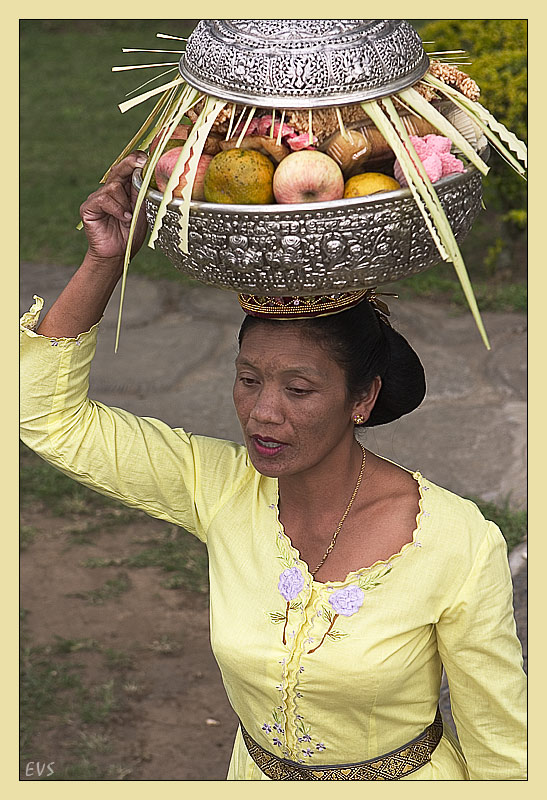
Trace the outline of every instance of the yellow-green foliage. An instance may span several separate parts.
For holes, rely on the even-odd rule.
[[[428,45],[427,49],[436,51],[462,49],[466,51],[472,64],[460,67],[477,82],[481,90],[480,102],[502,123],[525,142],[527,135],[527,19],[449,19],[436,21],[419,30],[423,41],[433,41],[435,45]],[[485,185],[486,204],[497,209],[503,213],[526,208],[526,183],[505,165],[500,165],[494,159],[492,173]]]
[[[437,50],[462,49],[466,51],[472,64],[461,68],[477,81],[481,89],[481,102],[502,122],[521,138],[526,138],[527,78],[527,20],[497,19],[464,19],[460,20],[439,20],[424,27],[421,31],[422,39],[435,42],[427,48]]]
[[[432,22],[420,29],[421,38],[434,44],[425,46],[427,50],[465,50],[472,64],[459,67],[477,82],[481,90],[480,103],[511,131],[525,142],[527,138],[527,89],[528,85],[527,50],[528,23],[527,19],[445,19]],[[506,265],[525,251],[527,190],[527,183],[493,153],[490,160],[492,170],[484,182],[484,198],[486,207],[498,214],[497,232],[493,241],[483,240],[481,250],[486,249],[487,268],[490,273],[497,271],[495,265],[504,260]]]

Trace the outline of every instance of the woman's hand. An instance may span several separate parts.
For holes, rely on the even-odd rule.
[[[112,169],[106,182],[81,205],[80,212],[88,242],[88,249],[81,266],[73,276],[37,329],[37,333],[44,336],[73,338],[90,329],[101,317],[123,271],[124,258],[137,192],[132,185],[133,170],[146,162],[147,155],[136,150]],[[132,256],[138,251],[143,243],[147,229],[144,209],[141,209],[135,229],[132,245]]]
[[[88,256],[97,261],[124,259],[131,222],[138,191],[132,186],[132,176],[135,168],[141,167],[146,163],[147,157],[143,151],[134,151],[113,168],[105,182],[98,190],[92,193],[80,207],[80,213],[88,243]],[[135,255],[143,244],[147,229],[144,208],[142,207],[136,224],[131,251],[131,256]]]

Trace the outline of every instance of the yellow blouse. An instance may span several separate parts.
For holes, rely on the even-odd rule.
[[[35,305],[22,319],[21,356],[21,411],[23,440],[55,467],[93,489],[186,529],[207,544],[209,554],[211,643],[231,705],[249,734],[267,750],[296,761],[314,765],[359,762],[392,751],[416,737],[432,722],[438,701],[443,663],[446,670],[461,751],[448,727],[430,762],[404,780],[525,780],[525,678],[513,615],[511,581],[504,539],[496,526],[484,519],[474,504],[438,487],[414,471],[421,499],[413,539],[391,558],[349,574],[344,581],[317,583],[284,532],[277,513],[277,480],[257,474],[244,447],[230,442],[199,436],[88,399],[88,373],[94,353],[98,326],[74,339],[50,339],[34,333],[42,303],[37,297]],[[229,780],[269,780],[251,760],[238,730],[228,774]]]

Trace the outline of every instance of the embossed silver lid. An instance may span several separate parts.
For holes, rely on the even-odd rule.
[[[201,20],[190,36],[179,66],[181,74],[190,85],[207,94],[241,104],[269,108],[303,108],[347,105],[388,96],[412,85],[424,75],[430,64],[418,34],[406,20],[257,19]]]

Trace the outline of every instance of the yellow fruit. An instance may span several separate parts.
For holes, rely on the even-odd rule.
[[[371,172],[358,174],[348,179],[345,185],[344,198],[350,198],[368,195],[381,192],[393,191],[401,188],[400,184],[393,178],[381,173]]]
[[[204,188],[206,202],[233,204],[268,204],[274,202],[273,187],[274,164],[265,155],[257,151],[234,148],[214,155],[205,176]]]

